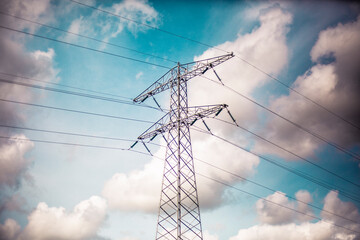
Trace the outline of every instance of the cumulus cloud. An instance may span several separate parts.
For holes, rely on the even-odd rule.
[[[315,65],[296,79],[292,86],[296,90],[300,92],[351,122],[355,124],[360,123],[360,108],[358,103],[360,100],[358,83],[360,75],[359,69],[357,64],[360,59],[360,17],[356,21],[338,25],[327,29],[320,32],[318,39],[311,51],[311,58]],[[295,93],[291,91],[289,94],[278,97],[271,101],[270,108],[289,119],[322,136],[342,146],[348,147],[352,147],[359,144],[359,130],[338,118],[321,109]],[[263,135],[282,146],[305,157],[311,155],[324,144],[319,140],[276,117],[269,117],[266,127]],[[259,141],[255,147],[262,152],[277,154],[281,156],[288,157],[281,152],[273,149]]]
[[[258,225],[245,229],[240,230],[236,236],[229,239],[232,240],[253,240],[258,239],[281,240],[289,239],[294,240],[301,240],[305,239],[310,240],[326,240],[335,239],[337,238],[332,238],[333,234],[333,230],[329,224],[322,222],[318,222],[316,223],[306,223],[299,225],[294,224],[278,225],[275,226],[271,225]]]
[[[115,4],[111,7],[114,11],[115,13],[130,19],[134,19],[140,21],[141,23],[151,25],[156,23],[158,15],[158,12],[150,5],[149,4],[147,0],[124,0],[123,2],[116,4]],[[143,30],[148,28],[143,28],[132,22],[128,21],[126,21],[126,25],[129,29],[133,31],[138,30]]]
[[[306,221],[300,224],[285,222],[281,225],[277,224],[267,223],[253,226],[246,229],[241,229],[236,236],[230,238],[230,240],[241,240],[270,239],[282,240],[289,239],[296,240],[300,239],[315,240],[352,240],[360,238],[360,234],[338,227],[334,226],[334,224],[342,226],[351,230],[357,231],[358,227],[359,226],[347,220],[342,219],[328,213],[329,212],[344,216],[355,221],[359,221],[360,218],[359,211],[352,203],[339,200],[337,192],[332,191],[328,193],[324,200],[323,210],[327,210],[321,212],[322,220],[315,222]],[[297,198],[301,197],[301,198],[309,200],[308,192],[300,191],[296,195]],[[285,204],[289,204],[288,203],[285,199]]]
[[[95,11],[89,16],[81,16],[72,22],[68,30],[73,33],[96,37],[101,37],[105,36],[104,40],[107,41],[111,38],[115,38],[125,29],[127,29],[135,35],[140,31],[146,31],[148,28],[127,20],[109,15],[104,16],[104,15],[96,11]],[[115,3],[109,7],[99,7],[105,10],[121,16],[125,18],[132,19],[143,24],[146,24],[156,26],[158,21],[158,12],[149,4],[147,0],[124,0],[119,3]],[[73,35],[67,35],[65,39],[74,41],[77,38]]]
[[[127,174],[117,173],[105,183],[102,194],[107,200],[110,208],[126,211],[134,211],[155,212],[159,204],[160,198],[160,191],[163,162],[156,159],[145,165],[144,169],[131,172]]]
[[[26,199],[18,193],[16,193],[9,197],[3,197],[3,199],[0,199],[0,212],[2,212],[5,210],[10,211],[25,212],[26,203]]]
[[[328,210],[321,213],[322,217],[336,224],[341,226],[345,226],[350,229],[357,231],[358,229],[358,224],[356,224],[345,219],[338,217],[339,216],[344,216],[347,218],[352,220],[356,222],[360,222],[360,217],[359,210],[353,203],[349,202],[344,202],[340,200],[338,196],[338,192],[334,191],[332,191],[325,197],[324,202],[324,209]],[[335,213],[338,216],[328,213],[329,212]],[[360,234],[357,236],[360,237]]]
[[[32,142],[24,140],[9,140],[0,146],[0,187],[7,186],[12,187],[16,187],[20,183],[20,179],[26,175],[26,171],[30,164],[30,161],[24,158],[24,154],[35,145]],[[26,139],[24,135],[14,135],[13,137],[14,139],[18,138],[22,139]]]
[[[4,224],[0,224],[0,239],[3,240],[11,240],[16,239],[21,231],[21,227],[20,226],[15,220],[11,219],[7,219]]]
[[[194,132],[192,139],[193,139],[193,151],[195,158],[195,170],[199,173],[230,185],[234,184],[240,181],[240,179],[230,175],[211,166],[212,165],[235,173],[246,178],[250,176],[254,173],[255,169],[259,163],[259,159],[255,156],[236,148],[231,145],[224,143],[220,140]],[[225,194],[225,186],[202,177],[198,177],[198,190],[200,203],[202,208],[212,208],[220,205],[220,204],[229,202],[234,199]],[[197,159],[204,161],[209,164],[198,161]]]
[[[50,0],[29,0],[25,1],[19,0],[3,0],[2,3],[1,10],[6,13],[13,15],[18,16],[35,21],[44,22],[54,21],[54,15],[53,10],[51,6]],[[14,25],[18,29],[26,29],[33,33],[37,30],[39,26],[25,21],[17,21]],[[1,18],[1,22],[9,24],[14,23],[13,18],[2,15]]]
[[[45,81],[56,82],[58,70],[54,68],[54,63],[55,53],[53,49],[28,51],[25,46],[28,36],[2,29],[0,31],[0,79],[22,81],[28,82],[31,80],[14,77],[15,75],[38,79]],[[7,210],[20,210],[22,209],[7,200],[16,198],[14,196],[10,196],[20,185],[24,180],[29,181],[31,177],[28,170],[32,163],[32,159],[26,159],[26,153],[35,146],[31,141],[11,140],[1,138],[0,143],[0,186],[1,190],[0,199],[1,204],[0,213]],[[44,0],[37,1],[5,0],[0,7],[0,11],[21,17],[27,18],[45,23],[53,20],[53,16],[50,1]],[[45,96],[44,93],[40,94],[36,94],[29,88],[7,83],[0,82],[0,98],[3,99],[30,102]],[[0,123],[6,125],[25,125],[27,118],[23,106],[0,101]],[[4,15],[0,15],[0,22],[4,25],[31,32],[36,32],[39,26],[28,22],[20,21]],[[16,130],[0,127],[0,135],[14,138],[27,139],[25,135]]]
[[[204,232],[203,230],[203,238],[207,240],[217,240],[219,239],[218,236],[210,234],[209,231],[205,230]]]
[[[233,52],[238,56],[251,62],[256,63],[269,73],[276,75],[286,66],[288,58],[288,51],[286,43],[286,35],[289,30],[289,25],[292,21],[292,16],[288,13],[278,7],[272,7],[268,9],[261,9],[265,12],[259,17],[260,26],[249,33],[243,35],[239,35],[233,42],[226,42],[208,50],[194,59],[199,60],[217,56],[225,54],[215,48],[217,48]],[[233,114],[240,123],[249,123],[254,121],[256,117],[256,109],[254,105],[236,95],[231,94],[228,90],[221,88],[217,85],[212,84],[201,78],[197,78],[188,83],[190,84],[189,92],[190,103],[193,105],[202,105],[212,103],[225,103],[229,105],[233,112]],[[225,84],[230,86],[245,95],[250,95],[256,88],[261,86],[270,80],[261,73],[253,69],[236,57],[216,67],[216,71]],[[213,79],[217,79],[212,71],[206,71],[205,76]]]
[[[151,162],[145,165],[144,169],[135,171],[128,173],[117,173],[109,180],[105,183],[102,194],[108,201],[110,208],[118,209],[124,211],[140,211],[152,213],[156,212],[159,206],[162,174],[163,174],[164,162],[154,158]],[[206,161],[206,162],[237,173],[245,177],[250,176],[259,162],[259,159],[247,153],[234,149],[229,145],[220,145],[223,143],[211,138],[207,138],[202,141],[193,142],[194,154],[197,158]],[[224,195],[225,190],[225,186],[208,180],[203,178],[197,178],[198,192],[202,209],[213,208],[220,204],[232,200]],[[207,176],[223,181],[228,184],[233,184],[239,181],[239,179],[228,175],[221,171],[195,159],[195,165],[196,171]],[[155,155],[164,160],[165,153],[164,149],[160,149]]]
[[[24,229],[20,231],[20,226],[12,219],[7,219],[3,225],[0,225],[0,233],[3,233],[4,239],[8,240],[39,239],[37,240],[56,239],[58,240],[65,239],[73,240],[88,239],[95,237],[97,232],[102,225],[106,217],[106,212],[107,206],[106,201],[102,198],[97,196],[93,196],[88,199],[81,202],[74,207],[73,211],[69,212],[63,207],[50,207],[44,202],[39,203],[35,210],[28,216],[28,223]]]
[[[305,191],[300,191],[296,193],[296,199],[301,201],[291,201],[286,197],[284,193],[280,192],[275,193],[266,197],[265,200],[259,199],[256,204],[256,208],[259,219],[261,223],[272,224],[272,225],[279,224],[284,224],[288,223],[297,222],[307,221],[311,219],[312,212],[307,204],[312,202],[312,198],[309,192]],[[311,216],[301,215],[289,209],[295,209],[295,210],[306,214]],[[279,205],[285,206],[281,208]]]

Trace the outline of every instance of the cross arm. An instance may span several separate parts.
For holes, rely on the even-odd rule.
[[[215,114],[216,117],[221,111],[222,110],[228,106],[225,104],[220,104],[218,105],[214,105],[194,107],[189,107],[189,114],[187,118],[181,119],[180,120],[180,124],[183,125],[187,125],[187,126],[191,125],[197,121],[199,119],[210,116],[210,115]],[[154,124],[142,134],[138,137],[139,140],[143,140],[148,138],[152,139],[153,138],[159,134],[167,132],[178,125],[179,123],[176,121],[168,121],[168,120],[170,116],[168,112],[167,114]]]
[[[226,61],[235,55],[232,53],[225,55],[198,61],[180,65],[180,75],[178,76],[178,66],[172,68],[165,74],[155,82],[151,85],[144,91],[132,100],[137,103],[143,102],[149,97],[153,96],[159,93],[171,88],[172,85],[176,83],[178,77],[183,80],[183,81],[187,81],[195,77],[205,73],[209,68],[212,68]]]

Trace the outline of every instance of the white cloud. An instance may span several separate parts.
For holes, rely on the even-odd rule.
[[[287,239],[296,240],[324,240],[337,239],[332,237],[333,233],[332,227],[330,225],[323,222],[319,222],[317,223],[304,223],[300,225],[293,224],[279,225],[274,226],[272,225],[258,225],[245,229],[240,230],[236,236],[229,239],[232,240],[254,240],[258,239],[279,240],[289,240]]]
[[[147,31],[149,28],[139,25],[131,21],[126,20],[126,18],[134,20],[134,21],[153,26],[157,26],[158,16],[157,11],[145,0],[125,0],[119,3],[116,3],[109,7],[99,7],[105,10],[121,16],[124,18],[115,17],[110,15],[105,16],[96,11],[95,11],[89,16],[81,16],[73,21],[69,26],[68,31],[78,34],[100,38],[107,42],[111,38],[117,37],[125,28],[131,31],[135,36],[140,31]],[[69,41],[73,41],[77,38],[73,35],[66,35],[64,39]],[[104,44],[101,48],[105,48]]]
[[[207,135],[203,135],[193,131],[192,137],[193,151],[194,157],[213,165],[232,172],[246,178],[250,176],[254,173],[255,169],[259,163],[259,158],[241,150],[235,148],[231,145],[222,142],[222,141]],[[233,200],[224,195],[225,186],[201,177],[197,177],[199,198],[202,209],[211,208],[218,206],[222,203]],[[215,179],[230,185],[240,182],[240,179],[226,173],[211,166],[198,161],[195,158],[195,171],[204,175]]]
[[[311,52],[311,58],[316,64],[305,73],[297,78],[292,87],[307,96],[331,110],[346,119],[356,124],[359,122],[360,110],[358,103],[360,101],[358,80],[359,78],[358,66],[357,64],[360,60],[360,20],[358,17],[357,21],[344,24],[339,24],[335,27],[326,29],[319,34],[319,37]],[[274,99],[270,104],[270,108],[313,132],[317,133],[325,138],[342,146],[352,146],[359,143],[359,137],[358,130],[341,120],[316,106],[292,91],[288,94]],[[312,155],[318,148],[325,144],[319,140],[274,116],[270,117],[263,135],[282,146],[305,157]],[[284,157],[293,158],[262,143],[258,142],[256,147],[259,151],[277,154]],[[328,63],[324,60],[333,57],[335,61]]]
[[[0,146],[0,187],[7,186],[14,188],[19,184],[21,179],[26,175],[26,171],[31,163],[29,160],[25,159],[24,154],[30,150],[34,145],[31,141],[17,140],[9,140],[1,145]],[[28,139],[23,135],[15,135],[11,138]]]
[[[352,220],[356,222],[360,222],[360,218],[359,209],[353,203],[349,202],[344,202],[340,200],[338,196],[338,192],[334,191],[332,191],[325,197],[324,202],[324,209],[328,211],[322,211],[321,215],[323,218],[328,220],[336,224],[341,226],[345,226],[350,229],[354,230],[358,230],[358,224],[356,224],[345,219],[338,217],[339,216],[344,216],[347,218]],[[335,213],[338,216],[328,213],[329,212]]]
[[[2,10],[6,13],[17,16],[22,17],[26,19],[30,19],[33,21],[38,21],[44,23],[54,20],[54,14],[52,10],[50,0],[25,0],[27,1],[19,0],[4,0],[0,8]],[[27,29],[32,33],[36,31],[39,27],[38,25],[23,21],[16,21],[16,25],[13,25],[18,29]],[[1,16],[0,18],[2,23],[13,24],[13,18]]]
[[[253,240],[257,239],[282,240],[288,240],[286,239],[297,240],[303,239],[312,240],[352,240],[359,239],[360,235],[345,229],[331,225],[334,224],[339,225],[352,230],[357,231],[357,226],[351,222],[343,219],[339,220],[339,218],[324,211],[321,212],[323,220],[314,223],[312,222],[304,222],[300,224],[290,223],[289,222],[281,225],[276,225],[266,224],[256,225],[246,229],[241,229],[236,236],[230,238],[230,240]],[[324,200],[324,205],[323,210],[347,217],[355,221],[359,221],[360,217],[358,209],[351,202],[344,202],[339,199],[337,192],[332,192],[328,193]],[[306,201],[310,201],[311,197],[307,192],[299,191],[296,195],[296,197]],[[285,199],[284,203],[288,204],[287,200]]]
[[[16,239],[19,234],[21,230],[21,228],[20,226],[15,220],[11,219],[7,219],[4,224],[0,224],[0,239],[5,240],[12,240]]]
[[[149,5],[147,0],[124,0],[123,2],[116,4],[114,4],[111,8],[115,13],[125,17],[131,19],[141,22],[141,23],[150,25],[154,26],[156,23],[158,15],[157,11],[151,6]],[[131,31],[147,30],[148,28],[140,26],[130,21],[126,21],[125,24]]]
[[[129,174],[117,173],[109,180],[105,183],[102,194],[107,200],[110,208],[126,211],[134,211],[155,212],[159,204],[160,198],[160,193],[161,179],[163,167],[163,162],[155,159],[145,165],[144,169],[131,172]]]
[[[0,78],[8,80],[16,80],[22,82],[30,82],[30,80],[13,77],[6,74],[17,75],[54,82],[58,81],[56,76],[58,72],[53,66],[55,54],[53,48],[46,51],[34,50],[36,51],[27,51],[25,47],[26,38],[22,37],[17,33],[12,33],[7,30],[5,34],[0,34],[0,50],[1,54],[0,63],[0,72],[5,74],[0,74]],[[0,160],[1,168],[0,185],[14,188],[20,183],[23,178],[28,176],[27,171],[31,163],[30,160],[25,159],[25,154],[33,147],[33,143],[28,141],[9,141],[2,139],[0,141]],[[43,22],[50,21],[52,16],[50,1],[23,1],[15,0],[13,1],[6,1],[1,5],[0,10],[20,17],[29,18],[35,21],[39,20]],[[4,83],[0,83],[0,98],[27,102],[32,101],[43,95],[35,95],[31,89],[13,84]],[[21,125],[28,119],[21,106],[0,101],[0,121],[2,124],[15,125]],[[25,136],[15,133],[12,129],[0,128],[0,135],[26,138]],[[37,30],[36,25],[18,21],[17,29],[27,29],[33,32]],[[0,21],[6,25],[11,25],[12,22],[10,18],[0,15]],[[45,85],[44,83],[38,83],[36,84]]]
[[[144,169],[133,171],[127,174],[122,173],[118,173],[105,183],[102,194],[108,201],[110,208],[118,209],[124,211],[139,211],[155,213],[159,207],[162,173],[163,175],[164,162],[154,158],[151,162],[145,165]],[[206,137],[201,140],[197,140],[193,141],[194,156],[199,159],[204,160],[208,163],[212,164],[239,174],[245,177],[250,176],[259,162],[258,158],[242,151],[235,149],[229,145],[225,145],[213,138]],[[225,186],[208,180],[203,178],[197,177],[198,192],[202,209],[213,208],[224,202],[231,200],[224,196]],[[199,161],[195,160],[195,165],[196,171],[207,176],[215,178],[228,184],[232,184],[241,181],[237,178],[229,175]],[[160,149],[155,155],[163,159],[165,155],[164,149]],[[200,135],[194,138],[200,139]]]
[[[262,86],[270,80],[263,74],[242,61],[237,56],[255,64],[271,74],[276,75],[287,65],[288,57],[288,49],[286,43],[286,35],[289,30],[289,25],[292,21],[292,16],[277,6],[266,10],[259,18],[260,26],[255,28],[249,33],[243,35],[239,35],[233,42],[226,42],[215,47],[235,53],[235,57],[220,65],[214,68],[224,83],[242,94],[250,97],[256,88]],[[235,118],[242,126],[253,125],[258,122],[257,107],[252,103],[229,90],[200,77],[189,81],[189,99],[191,105],[201,105],[223,103],[228,104],[232,114]],[[195,57],[195,60],[199,60],[213,57],[225,54],[215,48],[211,48],[199,56]],[[228,126],[220,128],[225,134],[240,137],[241,131],[234,131],[235,128]],[[205,73],[205,76],[217,80],[214,72],[210,70]],[[222,114],[223,117],[227,116],[226,120],[230,119],[226,114]]]
[[[312,212],[307,204],[311,203],[312,199],[310,194],[306,191],[300,191],[296,193],[296,198],[302,202],[291,201],[281,192],[277,192],[264,198],[268,201],[266,201],[261,199],[257,201],[256,206],[258,216],[261,223],[270,224],[274,225],[277,224],[284,224],[294,222],[309,221],[311,218]],[[289,209],[294,209],[297,211],[302,212],[310,216],[303,215]],[[278,206],[280,205],[285,207]],[[277,204],[273,204],[273,202]]]
[[[120,240],[140,240],[137,238],[130,237],[127,237],[119,239]]]
[[[136,74],[136,78],[137,80],[143,76],[143,72],[140,72]]]
[[[93,196],[90,198],[81,202],[74,207],[73,211],[69,212],[63,207],[50,207],[44,202],[39,203],[35,210],[28,216],[28,224],[18,236],[17,240],[34,239],[42,240],[49,239],[64,239],[73,240],[88,239],[95,236],[105,219],[106,215],[107,205],[105,200],[97,196]]]
[[[210,234],[209,231],[205,230],[204,232],[203,230],[203,239],[210,240],[217,240],[219,239],[218,236]]]

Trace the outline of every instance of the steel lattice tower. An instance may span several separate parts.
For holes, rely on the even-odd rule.
[[[187,81],[192,78],[203,74],[209,69],[218,65],[233,57],[233,53],[205,60],[179,65],[171,69],[163,76],[137,97],[134,100],[134,102],[144,102],[148,97],[152,97],[156,94],[166,90],[170,88],[170,111],[162,118],[137,138],[140,142],[148,138],[152,141],[157,135],[161,134],[166,141],[167,145],[158,217],[156,239],[177,240],[201,240],[203,239],[199,205],[192,150],[190,134],[190,126],[200,119],[213,114],[218,115],[222,109],[228,107],[225,104],[196,107],[188,107]],[[167,138],[162,135],[166,132],[168,133]]]

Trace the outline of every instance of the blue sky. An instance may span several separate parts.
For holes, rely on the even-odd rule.
[[[155,238],[162,169],[165,149],[154,145],[147,145],[155,157],[128,151],[80,146],[75,144],[127,149],[136,138],[165,113],[155,109],[31,88],[3,82],[14,81],[128,101],[137,96],[177,62],[185,63],[233,52],[236,56],[215,69],[226,86],[198,77],[189,81],[189,105],[227,104],[240,126],[281,147],[280,149],[237,127],[212,119],[205,120],[215,136],[191,131],[196,171],[229,185],[223,185],[197,176],[204,240],[231,239],[358,239],[360,218],[358,197],[360,193],[359,134],[359,80],[360,34],[359,5],[354,2],[322,1],[289,2],[285,1],[152,1],[139,0],[107,1],[78,0],[82,3],[155,27],[150,28],[65,0],[52,1],[12,0],[1,5],[0,49],[0,136],[0,235],[5,239],[93,239],[142,240]],[[132,141],[123,141],[26,130],[17,127],[127,139]],[[131,51],[39,25],[33,21],[138,51]],[[155,96],[161,107],[169,108],[169,92]],[[199,159],[264,186],[260,187],[203,163]],[[106,117],[53,109],[59,108],[114,116]],[[140,60],[144,63],[100,53],[105,52]],[[8,102],[13,101],[53,107],[47,108]],[[232,121],[225,111],[218,116],[223,120]],[[133,149],[146,153],[146,149],[139,143]],[[209,71],[204,76],[217,81],[213,72]],[[115,117],[139,119],[150,122],[129,121]],[[228,140],[239,147],[221,141],[217,136]],[[164,145],[164,141],[157,137],[153,142]],[[149,98],[144,104],[157,107]],[[97,51],[72,46],[63,42],[86,47]],[[37,37],[29,34],[40,35],[57,41]],[[269,160],[286,167],[274,166]],[[275,205],[271,202],[290,208],[294,211]],[[70,143],[74,145],[55,144],[54,142]],[[250,196],[239,189],[262,198]],[[295,92],[275,80],[290,86]],[[42,143],[35,140],[49,141],[54,143]],[[196,126],[205,129],[199,121]],[[181,36],[177,37],[159,29]],[[83,88],[87,91],[67,87]]]

